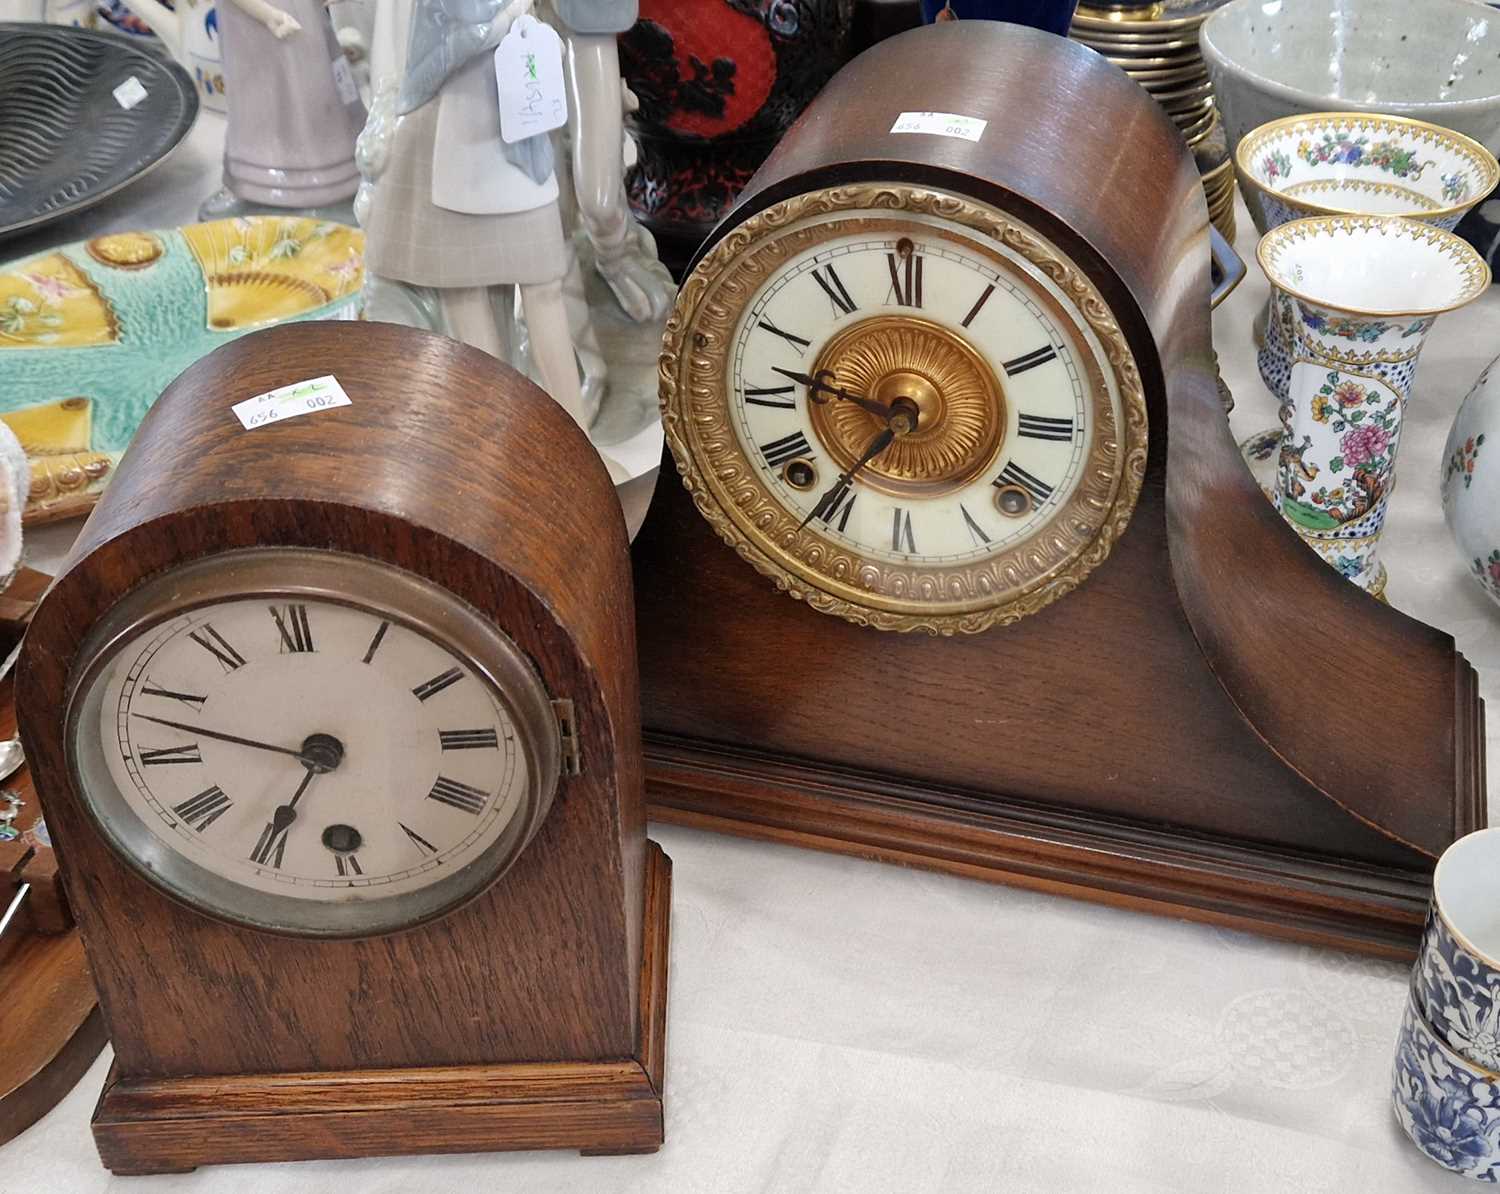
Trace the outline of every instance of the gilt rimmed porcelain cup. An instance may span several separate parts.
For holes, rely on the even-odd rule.
[[[1500,827],[1475,832],[1456,841],[1443,854],[1434,873],[1433,893],[1419,956],[1413,972],[1413,991],[1424,1018],[1450,1048],[1483,1067],[1500,1072]]]
[[[1447,1169],[1475,1180],[1500,1182],[1500,1075],[1467,1060],[1446,1046],[1420,1012],[1415,992],[1409,993],[1396,1046],[1391,1078],[1393,1107],[1399,1124],[1423,1155]]]
[[[1281,302],[1287,312],[1288,377],[1272,502],[1286,520],[1329,565],[1373,595],[1382,595],[1387,574],[1376,553],[1392,488],[1405,408],[1420,350],[1437,316],[1479,298],[1490,283],[1490,269],[1471,247],[1448,231],[1400,217],[1339,216],[1293,220],[1265,234],[1256,256],[1273,289],[1273,312]]]

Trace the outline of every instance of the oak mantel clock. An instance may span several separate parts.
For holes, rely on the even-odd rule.
[[[665,334],[660,383],[667,434],[683,485],[665,485],[634,549],[649,799],[657,816],[1395,955],[1415,946],[1433,860],[1450,839],[1483,822],[1482,712],[1472,672],[1447,637],[1364,597],[1306,551],[1259,496],[1234,447],[1217,391],[1209,325],[1209,224],[1191,154],[1148,95],[1086,47],[1017,26],[975,20],[921,28],[877,45],[848,66],[810,106],[695,257]],[[1331,715],[1314,698],[1343,686],[1365,711],[1379,692],[1379,727]]]
[[[547,1147],[646,1152],[661,1144],[669,862],[645,836],[626,539],[617,499],[592,447],[548,396],[486,355],[438,336],[382,324],[296,324],[237,340],[191,367],[159,399],[31,625],[17,675],[21,727],[117,1057],[92,1124],[103,1162],[118,1173],[161,1172],[220,1162]],[[274,391],[307,407],[294,417],[242,425],[233,407]]]

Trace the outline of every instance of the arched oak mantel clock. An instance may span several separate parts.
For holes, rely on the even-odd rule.
[[[599,1152],[652,1152],[661,1142],[670,863],[645,834],[627,543],[618,501],[595,451],[564,411],[521,376],[483,353],[440,336],[387,324],[300,323],[249,335],[195,363],[157,401],[31,624],[17,673],[21,727],[116,1057],[92,1123],[102,1161],[119,1174],[176,1171],[210,1163],[553,1147]],[[287,400],[309,405],[295,417],[261,421]],[[330,375],[349,401],[331,401]]]
[[[1365,598],[1303,548],[1256,491],[1231,438],[1217,391],[1209,323],[1209,226],[1197,171],[1177,132],[1142,90],[1086,47],[1028,29],[977,20],[921,28],[879,44],[852,63],[820,94],[697,254],[667,329],[661,361],[662,410],[681,485],[665,485],[634,549],[649,799],[660,818],[978,876],[1386,954],[1414,947],[1433,860],[1449,840],[1483,822],[1482,712],[1472,672],[1446,636]],[[1360,711],[1379,693],[1379,729],[1319,713],[1316,695],[1343,688]]]

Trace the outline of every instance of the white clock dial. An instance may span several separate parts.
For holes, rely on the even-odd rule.
[[[515,708],[518,697],[496,684],[493,658],[483,662],[390,606],[316,592],[226,596],[146,619],[116,639],[85,685],[82,715],[70,722],[86,797],[132,859],[190,903],[292,931],[323,932],[396,926],[481,889],[538,811],[536,747]],[[375,565],[339,556],[364,584],[385,577]],[[441,611],[455,627],[474,616],[454,603]],[[416,595],[445,607],[452,601],[423,586]],[[277,553],[260,553],[262,571],[274,575]],[[234,572],[219,568],[220,587],[233,583]],[[492,627],[477,632],[502,643]]]
[[[1089,354],[1075,323],[1037,275],[996,259],[995,250],[919,227],[833,238],[787,259],[755,294],[739,322],[731,355],[730,400],[745,455],[778,500],[816,531],[870,558],[923,566],[968,563],[1007,551],[1045,525],[1077,490],[1096,428]],[[875,367],[852,373],[839,341],[889,340],[925,326],[935,330],[925,360],[919,345],[905,372],[932,385],[938,395],[905,442],[893,442],[846,480],[858,458],[827,421],[850,399],[805,384],[812,374],[844,394],[880,385]],[[953,408],[944,358],[971,349],[976,378],[988,370],[995,382],[988,393],[964,375],[975,400],[973,437],[953,443]],[[849,431],[866,421],[868,444],[876,444],[881,422],[854,415]],[[877,396],[888,402],[902,387],[885,384]],[[945,473],[943,462],[961,454],[966,457]]]
[[[488,686],[466,661],[412,629],[361,609],[326,601],[239,600],[209,605],[157,628],[118,656],[108,674],[99,727],[111,776],[132,809],[169,845],[244,886],[317,900],[343,900],[408,891],[425,885],[492,843],[515,813],[528,778],[511,719]]]

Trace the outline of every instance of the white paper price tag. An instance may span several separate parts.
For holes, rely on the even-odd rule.
[[[351,104],[359,100],[359,90],[348,59],[341,54],[332,61],[332,70],[338,94],[343,104]]]
[[[334,376],[328,375],[287,385],[233,405],[231,409],[244,428],[252,429],[287,419],[337,407],[351,405],[351,401]]]
[[[903,112],[890,129],[892,133],[917,133],[961,138],[973,142],[979,141],[987,125],[986,120],[956,114],[936,112]]]
[[[147,90],[137,77],[133,75],[115,88],[112,93],[118,104],[125,110],[129,110],[138,105],[142,100],[146,99],[148,94]]]
[[[552,28],[528,14],[518,18],[495,51],[495,69],[498,88],[502,139],[510,145],[560,127],[567,122],[567,108],[563,75],[561,39]]]

